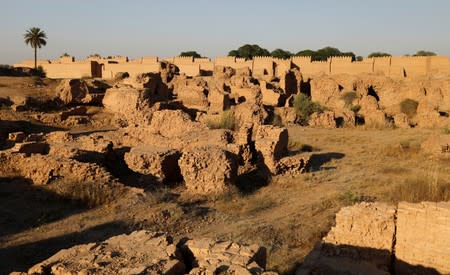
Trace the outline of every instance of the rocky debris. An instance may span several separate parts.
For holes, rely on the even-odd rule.
[[[87,108],[84,106],[78,106],[65,111],[64,111],[60,113],[60,117],[61,121],[63,121],[67,119],[71,116],[85,116],[87,113]]]
[[[34,154],[39,154],[43,155],[48,154],[50,149],[49,144],[44,142],[40,142],[30,141],[31,142],[16,143],[14,147],[10,150],[13,152],[18,153],[22,153],[27,155]]]
[[[403,113],[399,113],[399,114],[394,115],[394,118],[393,116],[395,126],[399,128],[406,129],[411,128],[410,123],[410,121],[407,115]]]
[[[53,131],[55,132],[51,132],[45,135],[45,140],[50,143],[63,143],[70,142],[74,140],[73,136],[70,132],[66,131]]]
[[[431,136],[421,144],[421,149],[425,152],[433,155],[439,157],[443,157],[450,156],[450,135],[448,134],[443,134],[439,135],[433,135]]]
[[[8,140],[12,142],[17,143],[23,142],[26,137],[26,134],[23,132],[13,132],[8,134]]]
[[[284,157],[279,160],[277,164],[277,174],[282,174],[297,175],[306,172],[306,170],[308,166],[311,155],[309,154],[298,154],[290,156]]]
[[[262,161],[271,173],[277,174],[277,163],[282,157],[286,155],[287,151],[288,139],[288,132],[286,128],[282,128],[269,125],[262,125],[258,128],[255,140],[255,147]]]
[[[111,160],[114,160],[116,156],[113,147],[113,143],[102,136],[97,134],[93,134],[76,138],[73,137],[69,132],[58,131],[47,135],[46,135],[45,139],[50,145],[49,155],[56,158],[66,158],[84,162],[88,162],[101,164]]]
[[[267,119],[269,115],[266,110],[262,106],[262,104],[254,104],[245,102],[238,105],[234,108],[235,119],[237,123],[237,128],[241,128],[243,124],[251,123],[255,129],[260,125],[263,125]]]
[[[87,182],[98,183],[105,183],[112,182],[113,178],[110,173],[100,166],[96,164],[79,162],[71,159],[54,157],[50,155],[31,154],[30,156],[23,154],[16,154],[12,155],[6,155],[3,165],[19,172],[20,175],[24,177],[32,180],[35,185],[44,185],[49,183],[56,178],[64,178],[68,180],[82,184]]]
[[[178,162],[184,180],[188,191],[199,194],[221,193],[227,191],[229,187],[229,185],[234,183],[237,177],[237,161],[235,156],[229,152],[214,146],[206,146],[183,151],[182,155]]]
[[[417,113],[414,119],[417,124],[420,128],[435,128],[446,127],[450,126],[448,117],[442,117],[437,106],[429,103],[430,102],[419,102],[417,109]]]
[[[264,105],[273,106],[278,106],[280,105],[282,94],[281,96],[280,90],[270,89],[269,90],[267,82],[261,80],[260,84],[262,96],[262,100]]]
[[[186,113],[180,110],[160,110],[162,111],[157,111],[153,114],[150,125],[150,128],[153,133],[159,134],[165,137],[175,137],[184,136],[191,132],[204,131],[208,129],[206,125],[198,122],[192,121],[191,117]]]
[[[435,203],[429,202],[424,202],[416,204],[402,202],[398,205],[396,225],[397,223],[395,254],[397,260],[396,265],[397,274],[419,274],[419,269],[411,266],[433,268],[438,272],[442,274],[450,274],[450,202],[444,202]]]
[[[324,112],[316,112],[311,115],[308,121],[308,124],[313,127],[334,128],[336,128],[336,124],[335,115],[333,111],[326,111]]]
[[[278,273],[265,271],[267,253],[265,248],[257,245],[251,245],[241,244],[229,241],[217,241],[210,239],[189,239],[185,238],[179,244],[174,245],[171,237],[163,233],[156,233],[142,230],[126,234],[115,236],[101,242],[77,245],[70,248],[61,250],[49,258],[33,266],[24,274],[42,275],[51,273],[56,275],[71,274],[153,274],[178,275],[184,274],[207,275],[220,274],[259,275],[274,275]]]
[[[128,72],[117,72],[114,76],[113,81],[116,82],[116,83],[121,81],[131,76],[129,74]]]
[[[167,100],[171,97],[170,96],[169,90],[167,86],[163,81],[160,73],[143,73],[137,75],[134,77],[128,77],[123,79],[121,83],[127,86],[130,86],[137,89],[147,89],[148,96],[152,102]]]
[[[336,226],[332,228],[328,234],[318,246],[307,256],[303,265],[295,274],[309,274],[314,273],[325,274],[390,274],[394,272],[398,274],[448,274],[450,270],[450,246],[448,234],[448,229],[450,225],[450,202],[424,202],[415,204],[402,202],[397,206],[380,203],[368,203],[364,202],[353,206],[342,208],[336,215]]]
[[[146,146],[139,146],[131,148],[130,152],[126,153],[124,157],[125,161],[129,168],[135,172],[145,175],[149,175],[154,176],[158,181],[175,182],[181,180],[181,173],[178,164],[178,160],[181,155],[179,151],[173,149],[161,148]]]
[[[36,107],[40,105],[39,100],[38,98],[30,97],[32,96],[20,95],[14,95],[9,97],[10,102],[11,100],[12,106],[11,104],[11,109],[16,112],[20,112],[28,110],[32,108],[32,107]]]
[[[103,105],[107,111],[117,114],[119,118],[129,124],[148,124],[150,121],[152,112],[151,107],[152,105],[150,95],[150,90],[145,88],[143,89],[134,88],[129,86],[116,86],[107,90],[103,99]]]
[[[263,101],[263,96],[260,87],[252,84],[252,86],[247,87],[231,86],[231,92],[230,96],[237,104],[244,103],[244,102],[253,105],[257,105],[261,107],[262,107]]]
[[[386,115],[383,111],[379,110],[373,110],[373,111],[365,113],[363,116],[364,116],[365,125],[376,128],[382,128],[386,127],[387,123],[386,119]]]
[[[230,100],[229,95],[223,92],[216,88],[212,88],[209,92],[208,97],[209,107],[208,112],[211,113],[220,113],[230,108]]]
[[[188,260],[188,264],[194,267],[189,274],[194,274],[196,275],[205,274],[269,274],[264,272],[266,264],[266,249],[257,245],[244,245],[228,241],[216,241],[204,238],[205,239],[189,240],[182,245],[181,249]]]
[[[185,267],[177,252],[176,246],[171,242],[171,238],[161,233],[154,233],[146,231],[136,231],[128,235],[121,235],[110,238],[103,242],[80,245],[75,246],[68,249],[63,249],[51,257],[32,267],[28,270],[28,274],[48,274],[49,271],[53,274],[123,274],[159,274],[176,275],[185,273]]]
[[[192,79],[179,79],[175,85],[175,92],[177,95],[177,100],[180,100],[185,107],[200,110],[207,111],[209,105],[208,100],[208,95],[209,91],[207,82],[200,78],[196,78]]]
[[[291,107],[277,107],[279,108],[274,108],[274,115],[277,115],[280,119],[282,124],[285,125],[293,125],[299,122],[299,117],[295,109]]]
[[[323,106],[332,107],[330,108],[339,107],[344,107],[340,99],[341,93],[341,89],[339,84],[333,77],[329,76],[323,76],[312,79],[310,83],[311,87],[311,100],[319,103]]]
[[[62,103],[67,104],[77,104],[88,103],[92,100],[88,97],[89,93],[89,89],[87,84],[84,80],[78,79],[66,79],[61,81],[61,82],[56,89],[56,96]]]
[[[40,132],[42,133],[31,133],[25,137],[24,142],[39,142],[44,140],[44,135],[45,137],[44,133]]]
[[[342,128],[344,127],[348,128],[352,128],[356,126],[356,119],[355,112],[344,108],[342,109],[336,109],[334,112],[335,121],[338,128]]]

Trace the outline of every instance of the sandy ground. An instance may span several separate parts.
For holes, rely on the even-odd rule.
[[[395,203],[401,200],[414,201],[450,198],[450,162],[446,160],[436,160],[421,152],[420,143],[428,137],[440,133],[442,129],[385,129],[318,129],[297,126],[289,128],[291,150],[309,149],[312,164],[308,172],[298,176],[276,176],[266,185],[255,174],[241,178],[239,186],[234,191],[219,197],[193,197],[186,194],[183,186],[148,191],[145,196],[123,197],[117,201],[91,209],[81,204],[76,204],[12,174],[0,173],[0,274],[23,270],[47,258],[61,249],[84,243],[103,240],[115,235],[141,229],[169,232],[177,240],[183,237],[210,237],[263,245],[267,247],[269,252],[268,269],[291,275],[317,242],[327,233],[333,224],[335,213],[343,206],[362,201],[386,201]],[[30,113],[15,113],[3,108],[0,112],[0,119],[14,121],[28,121]],[[431,182],[443,187],[432,194],[427,192]],[[96,128],[84,129],[71,129],[75,132],[101,130]],[[30,129],[30,123],[19,127]],[[44,126],[32,124],[37,129]]]

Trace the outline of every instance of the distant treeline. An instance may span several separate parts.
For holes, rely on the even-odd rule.
[[[286,59],[295,56],[311,56],[312,61],[326,61],[329,57],[336,56],[351,56],[353,61],[360,61],[364,58],[361,56],[356,56],[354,52],[342,52],[337,48],[328,46],[317,50],[311,50],[309,49],[300,51],[296,53],[293,53],[287,50],[279,49],[281,48],[276,49],[271,52],[270,51],[255,44],[246,44],[235,50],[231,50],[228,54],[228,56],[233,56],[248,59],[252,59],[256,56],[270,56],[278,58]],[[435,56],[436,53],[429,51],[421,50],[411,56]],[[180,53],[180,56],[187,56],[199,57],[203,56],[195,51],[188,51]],[[375,52],[368,55],[369,58],[374,57],[391,56],[391,54],[384,52]],[[405,55],[409,57],[409,54]]]

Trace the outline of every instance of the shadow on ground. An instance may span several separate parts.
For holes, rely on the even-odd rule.
[[[436,269],[419,265],[414,265],[398,259],[388,251],[379,249],[346,245],[335,245],[318,243],[312,251],[306,256],[305,260],[296,273],[292,269],[291,274],[369,274],[394,274],[398,275],[409,274],[436,275],[440,274]]]
[[[87,210],[82,205],[76,204],[65,198],[43,187],[33,185],[31,180],[21,177],[0,177],[0,241],[9,235],[18,233],[28,229],[59,220],[68,216]]]
[[[76,232],[61,236],[16,246],[12,247],[0,248],[0,274],[8,274],[13,271],[24,271],[36,264],[48,258],[58,252],[59,250],[68,248],[75,245],[91,243],[92,242],[100,242],[114,236],[126,233],[130,233],[129,227],[124,222],[111,222],[87,229],[80,232]]]
[[[335,169],[331,167],[322,167],[324,164],[329,162],[335,159],[341,159],[345,157],[345,154],[341,153],[333,152],[327,152],[329,153],[312,154],[309,161],[307,169],[307,171],[313,172],[323,170]]]

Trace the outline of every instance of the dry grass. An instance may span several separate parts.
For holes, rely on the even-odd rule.
[[[436,130],[414,129],[377,130],[373,129],[323,129],[303,128],[295,126],[289,128],[290,143],[288,147],[292,150],[299,150],[320,148],[319,152],[314,152],[324,159],[316,171],[296,176],[277,176],[266,186],[259,186],[248,193],[234,190],[222,196],[211,198],[189,198],[179,189],[162,189],[155,193],[149,194],[150,202],[130,205],[119,196],[116,200],[121,202],[122,208],[100,207],[83,212],[80,217],[72,216],[69,224],[68,218],[43,226],[41,231],[50,236],[66,235],[68,226],[73,226],[73,230],[79,230],[81,224],[87,224],[91,227],[119,218],[129,219],[135,224],[148,223],[147,229],[152,230],[165,231],[177,237],[207,237],[260,244],[268,248],[268,268],[284,274],[293,274],[297,266],[312,249],[314,245],[331,229],[336,212],[343,206],[362,201],[385,201],[394,202],[402,200],[412,201],[449,199],[450,167],[448,160],[431,161],[427,156],[421,153],[419,144],[428,137],[436,134]],[[106,190],[97,189],[79,190],[75,188],[63,192],[75,192],[76,196],[97,203],[100,193]],[[21,233],[24,239],[31,243],[43,237],[31,229]],[[152,220],[167,212],[176,218]],[[334,159],[325,157],[330,153],[340,153],[344,157]],[[169,193],[180,195],[167,201]],[[20,240],[8,243],[9,247],[17,245]],[[255,179],[249,179],[247,183],[256,185]]]
[[[49,189],[54,192],[60,197],[73,202],[91,208],[97,207],[111,202],[120,196],[124,190],[119,186],[110,186],[102,184],[91,182],[80,183],[78,182],[72,182],[57,180],[50,185],[49,184]]]
[[[236,126],[236,123],[234,111],[230,110],[226,110],[228,111],[224,111],[218,119],[209,119],[205,121],[206,125],[211,129],[225,129],[234,130]]]
[[[443,171],[440,166],[440,162],[433,161],[425,172],[418,175],[406,176],[401,184],[395,185],[388,194],[389,201],[396,202],[405,201],[415,203],[423,201],[432,201],[436,202],[441,201],[446,201],[450,200],[450,181],[448,181],[447,175],[442,175]]]

